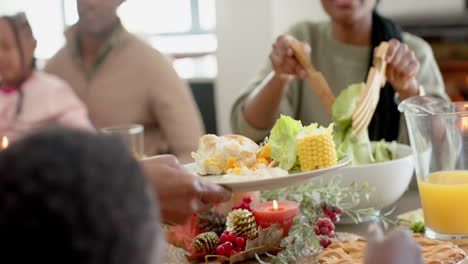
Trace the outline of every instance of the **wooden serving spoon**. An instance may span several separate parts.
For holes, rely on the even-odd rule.
[[[322,73],[317,71],[313,65],[311,64],[310,59],[300,42],[294,39],[290,39],[289,43],[294,52],[295,56],[299,62],[304,68],[306,70],[309,88],[314,92],[328,113],[331,114],[332,112],[332,106],[335,100],[335,97],[329,86]]]

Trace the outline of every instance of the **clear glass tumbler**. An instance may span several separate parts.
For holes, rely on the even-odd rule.
[[[144,126],[139,124],[131,124],[127,125],[121,125],[119,126],[102,128],[101,131],[102,133],[111,135],[119,137],[127,146],[131,152],[137,159],[141,159],[145,157],[144,150]]]

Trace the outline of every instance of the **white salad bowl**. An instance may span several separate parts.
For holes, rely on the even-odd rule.
[[[341,176],[341,181],[340,186],[348,186],[354,182],[361,186],[365,182],[369,183],[369,187],[374,187],[375,191],[370,196],[369,201],[361,196],[360,202],[355,209],[373,208],[379,211],[392,205],[402,196],[407,189],[412,178],[414,170],[414,161],[411,148],[407,145],[401,144],[397,144],[397,159],[384,162],[352,166],[348,166],[336,171],[325,174],[313,180],[322,179],[325,183],[335,176]],[[342,222],[350,222],[351,219],[342,218]]]

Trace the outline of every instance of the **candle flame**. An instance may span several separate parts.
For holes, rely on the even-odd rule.
[[[464,132],[468,131],[468,117],[462,117],[461,120],[461,127],[462,131],[466,131]]]
[[[2,148],[3,150],[8,148],[9,142],[8,138],[5,136],[3,136],[2,141]]]
[[[278,210],[278,204],[276,200],[273,200],[273,208],[274,210]]]

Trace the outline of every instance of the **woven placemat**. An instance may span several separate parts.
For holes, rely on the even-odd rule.
[[[166,253],[166,260],[165,264],[199,264],[204,263],[204,261],[192,262],[187,261],[185,257],[187,253],[186,251],[180,248],[168,244],[166,248],[167,248]],[[315,259],[318,252],[317,252],[312,249],[307,252],[306,256],[295,264],[310,264],[315,263]],[[356,240],[359,236],[353,234],[347,233],[337,233],[339,239],[344,240]],[[254,260],[245,261],[239,264],[258,264],[258,261]],[[209,262],[209,264],[221,264],[218,262]]]

